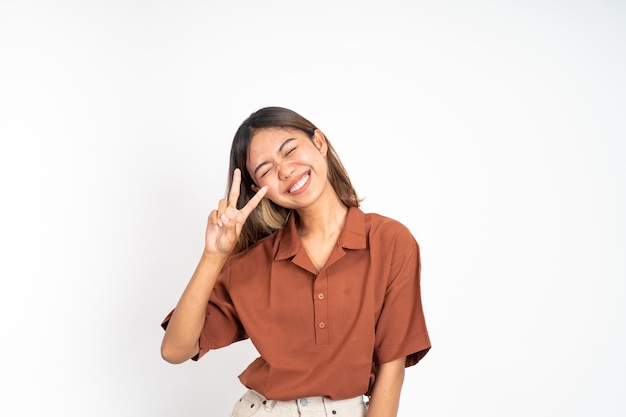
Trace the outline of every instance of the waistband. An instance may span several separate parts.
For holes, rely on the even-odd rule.
[[[241,397],[253,404],[264,407],[268,410],[278,407],[291,408],[289,409],[304,411],[325,411],[334,414],[333,411],[339,412],[339,411],[366,404],[363,396],[359,396],[352,398],[340,400],[333,400],[327,397],[318,396],[302,398],[295,400],[285,401],[273,400],[269,400],[259,393],[253,390],[249,390]]]

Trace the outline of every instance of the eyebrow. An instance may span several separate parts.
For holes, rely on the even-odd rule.
[[[285,146],[289,144],[291,142],[297,139],[298,138],[289,138],[282,143],[277,152],[277,153],[281,153]],[[264,165],[269,163],[269,161],[262,161],[254,170],[254,174],[256,175],[259,170]]]

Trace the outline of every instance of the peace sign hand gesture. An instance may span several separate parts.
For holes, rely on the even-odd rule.
[[[262,187],[248,202],[243,208],[237,209],[236,205],[240,194],[241,173],[238,168],[234,170],[232,184],[228,195],[228,199],[220,199],[217,210],[213,210],[208,217],[208,222],[205,239],[205,254],[222,257],[230,255],[234,248],[241,233],[242,227],[250,214],[257,206],[267,192],[267,186]]]

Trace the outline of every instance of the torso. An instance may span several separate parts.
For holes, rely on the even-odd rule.
[[[202,353],[249,337],[260,354],[239,376],[243,384],[271,399],[288,400],[321,394],[336,399],[349,398],[365,393],[370,385],[373,362],[382,363],[406,354],[422,351],[430,346],[421,309],[419,286],[419,249],[410,232],[399,223],[373,214],[365,214],[355,207],[348,216],[344,230],[339,238],[312,239],[310,235],[301,238],[292,220],[285,227],[244,252],[231,257],[221,274],[207,307],[207,314],[200,341]]]

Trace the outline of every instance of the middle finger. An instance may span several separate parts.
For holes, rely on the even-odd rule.
[[[231,186],[228,197],[228,206],[236,208],[240,193],[241,176],[241,172],[239,168],[236,168],[233,173],[233,177]]]

